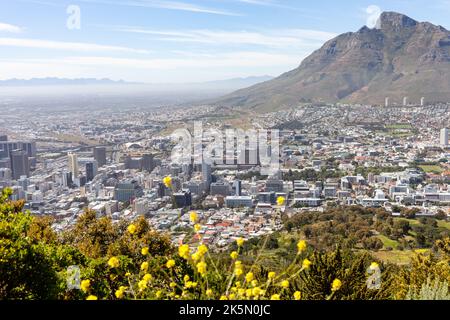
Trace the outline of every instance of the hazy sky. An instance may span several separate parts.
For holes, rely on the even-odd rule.
[[[366,11],[369,6],[377,6],[384,11],[399,11],[421,21],[426,20],[450,29],[450,0],[347,0],[343,1],[329,0],[176,0],[172,1],[154,0],[86,0],[81,1],[49,0],[0,0],[0,79],[42,77],[87,77],[119,79],[154,83],[165,82],[193,82],[259,75],[277,75],[298,66],[302,59],[329,39],[342,32],[355,31],[372,20],[368,18],[377,14],[376,8],[372,7],[372,15]]]

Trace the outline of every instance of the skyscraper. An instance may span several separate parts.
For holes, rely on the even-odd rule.
[[[68,166],[69,170],[72,174],[72,178],[74,179],[78,178],[79,174],[78,159],[77,154],[73,153],[74,152],[69,152],[68,155]]]
[[[85,164],[86,174],[86,178],[88,182],[92,181],[97,174],[97,162],[95,159],[94,161],[88,162]]]
[[[145,170],[150,172],[154,169],[154,165],[153,156],[152,154],[143,154],[142,157],[142,170]]]
[[[104,147],[95,147],[93,151],[94,159],[97,161],[98,167],[102,167],[102,166],[106,165],[106,148]]]
[[[205,184],[206,190],[209,190],[212,180],[211,169],[211,165],[204,162],[202,164],[202,179]]]
[[[449,145],[449,129],[447,128],[442,128],[440,134],[440,145],[444,147],[448,147]]]
[[[30,168],[29,164],[29,160],[27,151],[18,149],[20,150],[15,150],[11,151],[10,155],[11,167],[13,179],[18,180],[21,176],[25,176],[28,177],[29,175]]]

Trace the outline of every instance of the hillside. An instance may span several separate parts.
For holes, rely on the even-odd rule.
[[[409,103],[418,102],[424,96],[427,102],[446,102],[450,100],[450,32],[442,27],[426,22],[418,22],[404,15],[392,12],[384,12],[380,18],[379,29],[362,28],[358,31],[343,34],[327,42],[318,50],[305,59],[298,68],[270,81],[237,91],[218,100],[214,104],[225,106],[237,106],[264,111],[296,105],[303,102],[321,102],[332,103],[341,102],[375,104],[384,104],[385,97],[390,97],[391,102],[400,104],[407,95]]]

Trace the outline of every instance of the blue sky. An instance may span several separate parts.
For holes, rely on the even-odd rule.
[[[343,1],[329,0],[305,1],[301,0],[123,0],[0,0],[0,79],[56,76],[69,78],[86,77],[120,79],[153,83],[171,83],[194,82],[260,75],[278,75],[299,65],[301,60],[334,36],[347,31],[355,31],[369,22],[378,11],[367,12],[368,7],[404,13],[420,21],[429,21],[450,29],[450,0],[386,0],[382,1],[348,0]],[[80,10],[80,19],[76,19],[76,14],[67,8],[71,6]],[[75,28],[79,22],[80,28]]]

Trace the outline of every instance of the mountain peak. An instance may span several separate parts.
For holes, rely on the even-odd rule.
[[[398,29],[412,27],[416,26],[418,23],[417,21],[403,14],[402,14],[395,12],[383,12],[380,17],[379,24],[382,30],[392,29],[396,30]]]
[[[333,103],[338,102],[353,103],[384,104],[386,96],[397,103],[401,103],[404,97],[408,97],[410,102],[420,101],[423,96],[427,102],[450,102],[450,31],[427,22],[419,22],[405,15],[394,12],[383,12],[380,17],[376,29],[364,27],[358,31],[342,34],[327,42],[305,59],[297,69],[288,72],[270,81],[233,93],[222,98],[216,103],[226,106],[242,106],[266,111],[287,106],[295,106],[305,102],[322,103]]]

